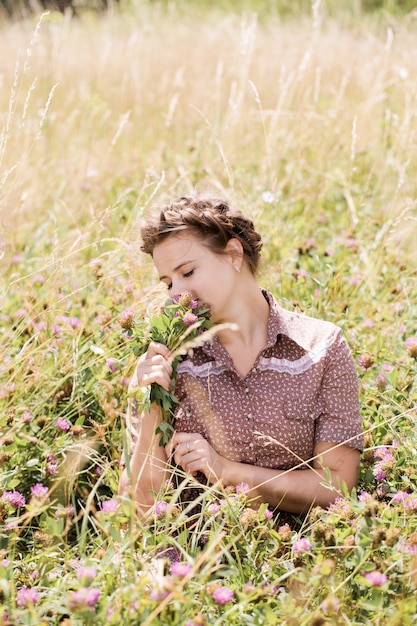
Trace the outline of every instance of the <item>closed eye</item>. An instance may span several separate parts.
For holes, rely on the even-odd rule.
[[[184,277],[187,278],[193,275],[194,271],[194,269],[191,270],[183,274]]]

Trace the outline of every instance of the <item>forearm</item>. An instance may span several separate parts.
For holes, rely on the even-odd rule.
[[[153,404],[149,413],[143,413],[135,416],[135,437],[128,442],[133,448],[125,450],[125,465],[119,485],[119,494],[130,494],[137,504],[140,510],[145,511],[154,504],[154,494],[159,492],[167,477],[167,458],[164,448],[159,445],[160,436],[154,433],[161,421],[160,411],[158,407]]]
[[[318,469],[298,469],[282,471],[254,466],[228,461],[222,480],[224,485],[235,485],[245,481],[250,487],[249,496],[285,511],[293,513],[307,512],[311,506],[316,505],[325,507],[334,501],[341,491],[344,480],[341,472]],[[354,487],[353,483],[347,487]]]

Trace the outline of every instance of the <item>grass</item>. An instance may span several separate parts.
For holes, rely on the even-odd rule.
[[[325,624],[416,624],[416,393],[416,257],[414,239],[416,216],[416,59],[410,54],[416,26],[411,16],[328,14],[323,5],[284,21],[276,15],[205,10],[141,3],[134,9],[71,21],[51,12],[34,21],[1,25],[0,156],[1,295],[0,426],[0,518],[0,614],[4,624]],[[154,203],[191,190],[207,188],[226,193],[254,218],[266,241],[259,283],[272,290],[285,306],[334,321],[343,328],[358,366],[366,441],[358,493],[347,494],[329,511],[314,509],[297,531],[268,519],[265,509],[255,512],[247,495],[204,489],[200,495],[201,512],[185,510],[180,501],[184,485],[168,488],[152,521],[138,521],[128,502],[115,499],[123,441],[126,386],[135,359],[120,334],[119,315],[128,306],[142,313],[154,297],[155,276],[148,260],[138,254],[136,224]],[[155,555],[171,544],[184,566],[180,572]],[[17,507],[7,492],[20,492],[26,505]],[[106,359],[117,359],[119,370],[110,372]]]

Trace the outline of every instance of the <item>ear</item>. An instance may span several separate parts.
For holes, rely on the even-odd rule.
[[[232,238],[227,242],[225,249],[225,254],[230,257],[232,265],[238,266],[240,270],[242,263],[244,254],[242,245],[240,241],[236,238]]]

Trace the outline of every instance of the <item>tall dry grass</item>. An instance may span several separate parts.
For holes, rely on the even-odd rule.
[[[2,236],[7,258],[39,227],[53,229],[60,247],[82,246],[90,224],[96,237],[106,232],[113,202],[131,189],[144,201],[156,187],[166,195],[207,184],[225,189],[249,205],[265,190],[292,202],[299,200],[313,219],[318,198],[326,196],[330,189],[338,189],[349,214],[347,222],[354,229],[367,213],[380,220],[402,216],[401,225],[415,210],[417,56],[413,54],[415,33],[414,22],[344,26],[343,21],[326,18],[317,2],[315,11],[287,24],[274,19],[259,21],[256,15],[206,13],[204,17],[142,6],[136,14],[115,14],[99,19],[69,20],[55,14],[44,15],[35,27],[33,21],[2,26],[0,114],[0,199]],[[133,213],[138,214],[140,202],[133,202]],[[355,182],[361,178],[360,193]]]

